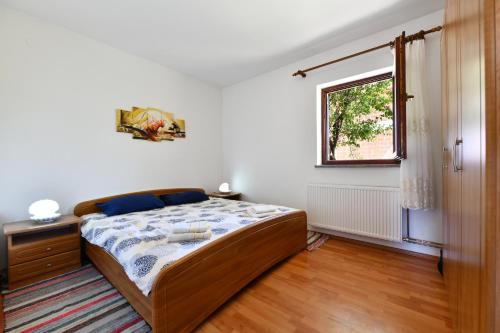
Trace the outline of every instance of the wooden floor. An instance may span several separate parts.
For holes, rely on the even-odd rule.
[[[437,271],[435,261],[351,243],[337,239],[328,241],[322,248],[313,252],[302,252],[269,272],[241,292],[213,315],[198,329],[196,333],[261,332],[337,332],[404,333],[421,332],[428,333],[451,332],[451,322],[448,309],[447,297],[442,278]]]

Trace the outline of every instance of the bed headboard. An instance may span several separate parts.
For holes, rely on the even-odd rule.
[[[193,191],[206,193],[203,189],[197,188],[172,188],[170,189],[164,189],[148,190],[115,195],[113,196],[104,197],[86,201],[77,204],[74,209],[74,215],[79,216],[92,213],[98,213],[102,211],[96,206],[96,203],[103,203],[113,199],[133,194],[144,194],[149,193],[153,194],[157,196],[165,194],[168,194]]]

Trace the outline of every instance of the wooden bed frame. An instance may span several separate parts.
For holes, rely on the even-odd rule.
[[[297,211],[273,218],[269,218],[231,233],[191,253],[165,268],[159,273],[148,296],[144,296],[134,283],[129,279],[119,263],[101,247],[85,242],[87,256],[99,270],[126,298],[134,308],[151,326],[154,332],[190,332],[206,319],[209,315],[250,282],[277,263],[305,248],[307,235],[307,219],[305,211]],[[79,216],[100,211],[95,204],[131,194],[150,193],[158,195],[190,191],[204,192],[204,189],[188,188],[178,188],[146,191],[124,194],[92,200],[80,203],[74,208],[74,215]]]

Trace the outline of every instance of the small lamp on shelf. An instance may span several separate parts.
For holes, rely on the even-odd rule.
[[[219,193],[226,194],[228,194],[232,192],[230,188],[228,183],[224,182],[226,183],[222,183],[219,187]]]
[[[53,200],[46,199],[40,200],[35,202],[31,204],[29,208],[29,212],[31,215],[30,219],[42,223],[48,223],[56,221],[61,215],[58,211],[60,207],[58,203]]]

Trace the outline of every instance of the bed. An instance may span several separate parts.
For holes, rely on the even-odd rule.
[[[306,213],[301,210],[293,210],[263,219],[222,236],[184,256],[162,269],[156,276],[147,295],[130,279],[120,263],[102,247],[85,240],[85,253],[90,260],[101,272],[127,299],[134,308],[151,326],[154,332],[191,332],[221,305],[250,282],[277,263],[298,252],[306,247],[307,221]],[[74,215],[81,216],[100,212],[95,203],[107,202],[112,199],[132,194],[152,193],[158,195],[192,191],[204,192],[204,189],[190,188],[175,188],[129,193],[86,201],[78,204],[74,209]]]

